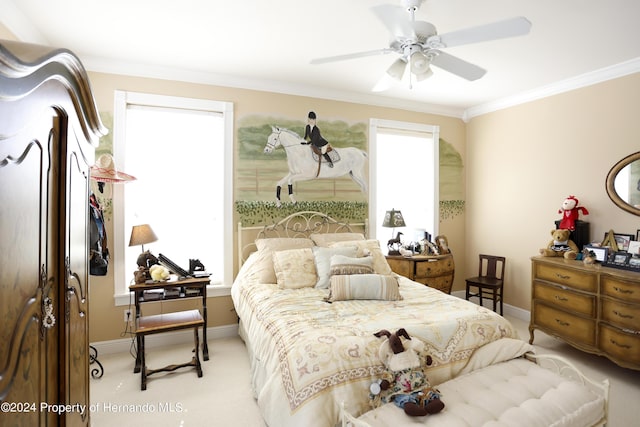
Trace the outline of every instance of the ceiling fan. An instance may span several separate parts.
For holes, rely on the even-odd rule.
[[[387,48],[322,58],[313,59],[310,64],[320,64],[382,54],[395,53],[401,55],[387,70],[386,75],[397,80],[401,80],[408,65],[416,81],[421,81],[432,75],[431,65],[441,68],[467,80],[473,81],[483,77],[486,72],[483,68],[442,51],[445,48],[529,34],[532,23],[522,16],[439,35],[434,25],[428,22],[415,20],[415,13],[425,0],[402,0],[403,7],[388,5],[381,5],[372,8],[373,13],[380,19],[392,35],[392,40]],[[385,75],[373,91],[383,90],[388,87],[388,79]],[[409,20],[406,16],[407,11],[411,15]]]

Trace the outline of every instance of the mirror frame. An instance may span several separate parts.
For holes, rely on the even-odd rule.
[[[640,209],[633,206],[626,202],[619,196],[615,190],[614,182],[618,173],[626,166],[637,160],[640,160],[640,152],[636,152],[622,159],[613,166],[606,177],[606,190],[607,194],[614,204],[620,208],[634,215],[640,216]]]

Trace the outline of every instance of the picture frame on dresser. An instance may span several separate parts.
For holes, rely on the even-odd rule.
[[[588,250],[594,253],[598,262],[605,262],[608,260],[609,252],[609,247],[598,246],[588,245],[584,245],[584,249]]]
[[[613,235],[618,247],[618,251],[627,251],[629,247],[630,242],[634,240],[636,240],[636,236],[630,234],[618,233],[614,233]],[[608,236],[608,233],[605,233],[605,240]]]
[[[618,264],[623,266],[628,264],[630,257],[631,259],[631,254],[627,253],[629,252],[620,251],[613,254],[612,253],[612,258],[611,262],[614,264]]]

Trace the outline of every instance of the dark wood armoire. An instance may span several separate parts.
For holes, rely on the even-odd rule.
[[[99,118],[85,70],[76,55],[66,50],[0,40],[0,400],[3,404],[0,426],[89,426],[89,409],[88,216],[89,170],[94,161],[94,151],[100,136],[106,132]],[[59,414],[54,405],[66,405],[71,411]]]

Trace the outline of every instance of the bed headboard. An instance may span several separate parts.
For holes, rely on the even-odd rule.
[[[367,219],[359,223],[351,223],[338,221],[324,213],[312,211],[302,211],[290,215],[272,224],[261,226],[243,227],[241,223],[238,223],[238,259],[239,265],[242,265],[249,255],[256,250],[255,240],[261,238],[286,237],[290,238],[297,237],[304,237],[308,238],[311,234],[317,233],[322,234],[348,232],[357,233],[362,233],[366,238],[368,235],[368,223]]]

